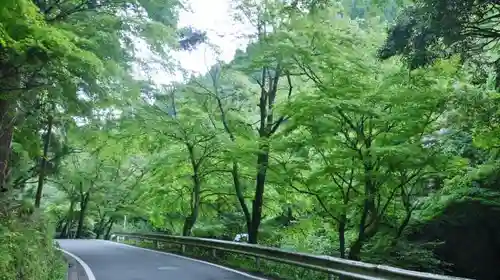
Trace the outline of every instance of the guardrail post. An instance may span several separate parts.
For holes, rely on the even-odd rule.
[[[256,269],[260,269],[260,257],[256,257]]]
[[[183,243],[181,246],[181,252],[184,253],[185,253],[185,246]]]
[[[212,249],[212,257],[215,258],[216,258],[216,249]]]
[[[154,246],[155,249],[159,249],[159,241],[158,240],[154,240],[153,242]]]

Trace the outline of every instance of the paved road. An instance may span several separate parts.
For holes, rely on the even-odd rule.
[[[254,280],[258,278],[201,262],[156,252],[112,242],[100,240],[56,240],[60,243],[61,248],[77,256],[89,266],[95,276],[96,280]]]

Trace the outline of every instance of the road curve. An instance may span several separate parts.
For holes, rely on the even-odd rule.
[[[100,240],[57,240],[63,250],[67,251],[77,256],[89,266],[97,280],[257,280],[255,279],[265,280],[247,274],[202,262],[169,254],[162,253],[108,241]]]

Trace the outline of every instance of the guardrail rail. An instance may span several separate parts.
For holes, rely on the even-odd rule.
[[[183,253],[185,250],[186,246],[191,246],[212,249],[212,254],[215,256],[217,250],[235,253],[243,255],[256,257],[257,267],[261,258],[264,259],[286,264],[307,268],[312,270],[326,272],[333,278],[333,276],[341,276],[353,279],[379,280],[383,279],[398,280],[422,279],[431,280],[473,280],[471,279],[463,278],[427,273],[414,271],[383,265],[378,265],[326,256],[320,256],[304,253],[291,252],[280,249],[251,244],[220,240],[213,239],[166,235],[150,233],[149,234],[133,233],[116,233],[112,235],[111,240],[119,241],[117,237],[122,237],[125,239],[144,240],[153,241],[157,249],[160,242],[180,245]]]

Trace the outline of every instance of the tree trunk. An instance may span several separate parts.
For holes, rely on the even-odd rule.
[[[71,230],[71,226],[73,218],[73,214],[74,204],[75,204],[73,199],[71,199],[70,206],[68,210],[68,213],[66,217],[66,221],[62,229],[61,230],[59,238],[67,238],[69,235],[69,231]]]
[[[351,260],[360,261],[361,259],[361,250],[365,242],[370,236],[370,232],[367,231],[367,227],[368,227],[370,223],[368,223],[370,211],[370,199],[366,192],[365,194],[364,205],[362,214],[360,218],[358,232],[358,236],[350,247],[348,258]],[[365,185],[365,192],[367,187]]]
[[[104,214],[103,217],[102,217],[97,225],[96,232],[95,230],[96,235],[95,239],[99,239],[104,233],[111,218],[108,219],[108,221],[106,221],[106,217]]]
[[[71,206],[70,211],[68,217],[67,223],[68,227],[67,226],[67,231],[65,234],[66,238],[70,237],[72,229],[73,229],[74,221],[74,206],[75,202],[73,199],[70,206]]]
[[[378,227],[379,219],[377,210],[375,206],[376,188],[376,182],[373,178],[373,172],[374,168],[370,153],[371,141],[365,140],[365,146],[367,151],[366,155],[362,155],[364,176],[364,196],[363,211],[359,222],[358,237],[351,247],[349,254],[349,259],[359,261],[361,260],[361,250],[366,241],[375,235]]]
[[[339,245],[340,257],[344,259],[346,256],[345,257],[346,249],[346,239],[345,241],[346,222],[347,218],[345,214],[342,214],[340,218],[338,224]]]
[[[60,232],[59,237],[61,239],[67,238],[67,234],[66,234],[68,226],[69,223],[68,218],[66,218]]]
[[[263,201],[264,191],[266,179],[267,169],[269,158],[269,150],[267,146],[261,146],[261,150],[258,155],[257,162],[258,168],[256,182],[256,186],[252,208],[252,212],[251,225],[248,238],[249,243],[253,244],[257,244],[258,240],[258,232],[261,222]]]
[[[274,108],[276,95],[278,91],[278,85],[281,75],[281,66],[278,62],[273,72],[267,67],[263,67],[260,85],[260,97],[258,105],[260,118],[259,123],[259,131],[258,129],[260,143],[259,146],[259,151],[257,155],[257,164],[256,187],[254,197],[252,204],[252,218],[251,229],[249,233],[249,243],[254,244],[258,243],[258,232],[262,217],[262,210],[267,171],[269,160],[270,147],[269,146],[269,139],[279,126],[282,120],[275,123],[273,109]],[[261,28],[263,27],[259,25],[259,39],[263,34]],[[291,86],[290,88],[289,95],[291,94]]]
[[[379,225],[379,217],[365,209],[370,209],[370,205],[367,206],[365,200],[365,205],[363,213],[360,222],[360,226],[358,236],[354,243],[351,245],[348,258],[352,260],[361,261],[361,251],[365,243],[373,237],[377,233]]]
[[[191,234],[192,227],[194,226],[194,222],[192,220],[193,218],[191,214],[190,216],[186,217],[186,218],[183,225],[182,236],[190,236]]]
[[[233,183],[235,190],[236,195],[241,208],[244,215],[248,234],[252,231],[252,219],[249,208],[246,203],[243,190],[243,186],[241,184],[239,172],[239,166],[237,161],[234,158],[232,164],[232,169],[231,173],[233,178]],[[224,129],[229,136],[230,140],[235,144],[236,139],[229,126],[227,119],[220,97],[218,96],[218,92],[216,92],[216,99],[218,107],[220,112],[223,125]]]
[[[268,128],[269,124],[273,121],[272,111],[268,112],[268,102],[271,108],[272,100],[269,92],[265,90],[267,72],[267,68],[262,68],[261,93],[259,103],[260,118],[259,135],[259,139],[261,142],[259,145],[259,151],[257,157],[257,164],[256,185],[252,207],[251,227],[248,233],[248,242],[251,244],[257,244],[258,240],[258,232],[261,222],[263,199],[268,162],[269,160],[269,150],[268,143],[264,143],[261,141],[267,141],[270,131]]]
[[[43,190],[43,187],[46,171],[48,153],[48,149],[49,149],[52,130],[53,124],[53,116],[49,114],[48,118],[47,131],[44,140],[43,154],[41,159],[38,183],[35,199],[35,208],[39,208],[40,207]]]
[[[188,152],[189,150],[190,159],[193,170],[192,181],[193,179],[193,188],[191,200],[191,213],[185,220],[183,227],[182,235],[187,236],[191,235],[191,231],[196,222],[199,214],[199,210],[201,201],[201,180],[199,174],[199,162],[195,161],[194,146],[187,144]]]
[[[109,240],[111,236],[111,230],[115,222],[115,220],[111,218],[110,219],[107,226],[106,233],[104,237],[105,240]]]
[[[83,231],[84,222],[85,214],[89,199],[90,195],[90,193],[89,192],[85,193],[87,194],[81,195],[80,205],[80,209],[78,225],[75,238],[78,239],[82,237]]]
[[[8,96],[2,95],[4,96],[0,96],[0,192],[6,192],[8,189],[8,181],[10,173],[10,168],[9,161],[11,152],[11,148],[13,132],[13,123],[14,119],[12,110],[10,105],[11,101]]]
[[[183,227],[182,234],[184,236],[190,236],[191,234],[192,229],[194,226],[197,220],[199,214],[200,200],[200,186],[199,182],[196,182],[194,187],[192,201],[191,212],[189,216],[185,219]]]
[[[236,195],[241,208],[244,215],[247,229],[247,234],[251,234],[250,233],[252,229],[252,218],[248,207],[245,201],[245,199],[239,175],[239,167],[237,162],[233,160],[233,165],[232,172],[233,182],[235,189]]]

